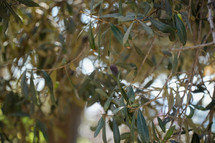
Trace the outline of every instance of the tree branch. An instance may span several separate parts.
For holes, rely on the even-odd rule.
[[[182,51],[187,50],[199,48],[202,48],[206,46],[210,46],[214,44],[215,44],[214,42],[208,42],[210,43],[201,44],[189,47],[177,48],[171,49],[172,52]]]
[[[213,17],[212,12],[213,12],[214,2],[212,0],[208,0],[208,5],[207,3],[208,11],[208,21],[210,25],[211,30],[213,39],[213,43],[215,43],[215,30],[213,21]]]

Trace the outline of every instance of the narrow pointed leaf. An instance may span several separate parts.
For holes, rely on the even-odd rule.
[[[21,87],[22,95],[26,97],[27,99],[28,97],[28,95],[29,91],[26,79],[26,71],[25,71],[22,76],[21,81]]]
[[[133,26],[134,22],[133,21],[127,30],[123,38],[123,43],[124,45],[127,41],[131,30]]]
[[[50,94],[50,97],[53,104],[56,105],[56,102],[54,92],[53,84],[52,80],[48,74],[49,73],[47,73],[44,71],[42,71],[43,76],[45,80],[47,86],[48,86]]]
[[[140,24],[141,24],[143,28],[150,36],[154,36],[154,33],[151,28],[144,23],[142,21],[138,20]]]
[[[134,135],[135,129],[134,131],[135,123],[135,115],[134,113],[132,118],[130,131],[131,135],[130,134],[131,138],[131,142],[134,142]]]
[[[44,123],[40,121],[37,121],[36,123],[36,127],[41,131],[46,141],[48,142],[48,136],[46,127]]]
[[[159,137],[158,139],[157,134],[155,128],[156,128],[153,121],[152,120],[152,125],[153,135],[156,140],[159,140]]]
[[[166,134],[164,138],[164,141],[167,141],[172,135],[175,129],[175,126],[171,126],[173,127],[170,127]]]
[[[32,98],[31,96],[32,102],[35,104],[33,105],[37,104],[36,90],[35,87],[33,80],[33,75],[32,73],[30,80],[30,90],[31,94]]]
[[[109,107],[113,97],[113,93],[107,100],[104,105],[104,110],[107,111]]]
[[[123,44],[123,34],[122,33],[115,25],[111,24],[110,23],[111,29],[116,39],[122,44]]]
[[[200,143],[200,139],[199,135],[194,132],[193,136],[192,137],[191,143]]]
[[[159,125],[163,132],[167,131],[166,130],[165,124],[163,122],[158,116],[157,118]]]
[[[131,102],[132,104],[135,100],[135,94],[132,86],[130,86],[132,85],[128,86],[127,91],[127,95],[129,99]]]
[[[149,143],[150,139],[149,136],[149,132],[144,116],[143,117],[142,112],[139,110],[138,109],[137,122],[137,126],[138,132],[140,136],[142,141],[145,143]]]
[[[98,122],[95,133],[94,132],[94,137],[96,137],[99,133],[103,126],[104,126],[105,122],[103,117],[102,116]]]
[[[115,119],[113,117],[113,133],[114,139],[114,143],[120,143],[120,134],[119,130],[118,125]]]
[[[105,121],[102,129],[102,135],[103,143],[107,143],[106,130],[106,126]]]
[[[170,33],[175,31],[175,29],[171,26],[164,23],[156,20],[152,18],[149,18],[152,23],[152,25],[153,25],[159,30],[162,32],[166,33]]]
[[[96,48],[95,43],[94,34],[93,36],[92,26],[91,22],[90,22],[88,34],[89,40],[90,45],[91,49],[95,50]]]
[[[166,13],[170,16],[172,16],[172,10],[171,6],[169,2],[169,0],[165,0],[165,5]]]
[[[112,111],[114,115],[115,114],[119,112],[119,111],[125,108],[125,106],[120,106],[122,107],[117,108]]]
[[[178,16],[177,14],[174,15],[175,19],[175,23],[177,31],[177,34],[181,43],[184,45],[186,44],[187,38],[186,29],[182,21]]]
[[[190,112],[188,116],[187,115],[188,118],[192,118],[194,114],[194,109],[190,106],[189,105],[190,111]]]
[[[129,102],[129,101],[126,93],[124,89],[123,89],[121,84],[119,80],[121,79],[119,79],[120,75],[121,74],[118,74],[117,83],[118,86],[120,90],[122,95],[128,104]]]
[[[31,0],[18,0],[19,2],[29,7],[39,7],[39,5],[38,4]]]

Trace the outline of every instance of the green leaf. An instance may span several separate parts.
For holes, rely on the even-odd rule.
[[[17,22],[22,22],[21,18],[20,18],[10,5],[11,4],[9,4],[6,2],[4,2],[7,8],[14,17]]]
[[[91,22],[90,22],[88,34],[89,40],[90,45],[91,49],[95,50],[96,49],[94,36],[93,35],[92,26]]]
[[[135,115],[134,113],[132,118],[130,130],[131,138],[131,142],[134,142],[134,135],[135,129],[134,131],[135,123]]]
[[[37,103],[37,100],[35,86],[33,80],[33,73],[31,74],[30,83],[30,93],[32,97],[31,98],[34,105],[38,104]]]
[[[172,135],[175,129],[175,126],[172,126],[172,128],[171,126],[164,137],[164,141],[167,141]]]
[[[129,101],[126,93],[122,87],[121,82],[120,84],[120,80],[119,77],[120,79],[120,74],[118,74],[117,83],[118,86],[120,90],[122,95],[128,104],[129,102]]]
[[[132,27],[133,27],[134,22],[133,21],[127,30],[123,38],[123,44],[126,44],[127,41]]]
[[[194,114],[194,109],[190,106],[189,105],[190,111],[190,112],[188,116],[187,115],[188,118],[192,118]]]
[[[110,23],[111,29],[116,39],[122,44],[123,44],[123,34],[122,33],[115,25],[111,24]]]
[[[122,106],[120,107],[119,107],[115,109],[111,112],[113,112],[113,114],[115,114],[126,107],[127,106]]]
[[[153,79],[149,81],[148,81],[144,87],[144,88],[148,88],[150,85],[151,87],[151,85],[154,81],[154,79]]]
[[[120,143],[120,134],[119,130],[118,125],[115,119],[113,117],[113,131],[114,143]]]
[[[138,21],[142,26],[145,31],[151,36],[154,36],[154,33],[151,28],[141,21],[139,19]]]
[[[190,31],[192,34],[192,30],[190,22],[188,16],[187,12],[181,12],[182,17],[183,19],[186,23],[187,24]]]
[[[171,52],[166,50],[162,50],[162,52],[165,56],[172,57],[172,53]]]
[[[206,108],[200,105],[198,105],[190,104],[193,106],[197,109],[203,111],[207,110],[206,109]]]
[[[172,8],[169,2],[169,0],[165,0],[165,5],[166,13],[170,16],[172,16]]]
[[[178,60],[177,54],[175,54],[174,57],[173,62],[173,64],[172,67],[173,65],[172,70],[173,73],[177,70]]]
[[[215,104],[215,100],[213,98],[212,101],[204,108],[207,110],[213,109],[213,108]]]
[[[153,25],[159,30],[162,32],[166,33],[170,33],[175,31],[175,29],[171,26],[164,23],[156,20],[152,18],[150,18],[148,19],[152,22],[152,26]]]
[[[157,118],[159,125],[163,132],[166,132],[166,128],[165,125],[162,120],[158,117]]]
[[[122,0],[120,0],[119,3],[119,12],[121,16],[122,14]]]
[[[109,107],[113,97],[113,93],[107,100],[104,105],[104,111],[107,111]]]
[[[26,71],[24,71],[21,79],[21,91],[23,96],[25,96],[25,98],[28,98],[28,95],[29,91],[26,79]]]
[[[183,23],[180,18],[179,18],[177,14],[175,14],[174,17],[175,17],[175,21],[177,32],[177,34],[181,43],[184,45],[186,44],[187,38],[186,29]]]
[[[38,120],[36,123],[36,127],[41,131],[46,141],[48,142],[48,136],[46,127],[44,123]]]
[[[94,0],[91,0],[90,5],[90,12],[92,15],[93,11]]]
[[[200,139],[199,135],[194,132],[193,136],[192,137],[191,143],[200,143]]]
[[[155,128],[156,128],[153,121],[152,122],[152,127],[154,138],[159,141],[159,137],[158,139],[157,134]]]
[[[31,0],[18,0],[19,2],[29,7],[39,7],[39,5],[38,4]]]
[[[142,114],[141,110],[139,108],[137,118],[137,125],[138,133],[140,134],[141,140],[145,143],[149,143],[150,142],[149,133],[148,127],[147,127],[145,119],[143,115]]]
[[[143,59],[145,59],[143,58],[147,55],[145,54],[141,51],[141,49],[134,45],[134,47],[138,55]],[[150,66],[154,66],[153,62],[147,58],[146,61],[146,63]]]
[[[94,132],[94,137],[96,137],[97,136],[104,125],[105,123],[105,121],[103,117],[102,116],[98,122],[95,133]]]
[[[44,71],[42,71],[43,76],[45,80],[47,86],[48,86],[50,94],[50,97],[53,104],[56,105],[56,99],[55,101],[54,91],[53,84],[52,80],[48,74],[49,73],[47,73]]]
[[[127,95],[129,99],[131,102],[132,104],[135,100],[135,94],[132,86],[130,86],[132,85],[128,86],[127,91]]]
[[[103,99],[108,98],[109,98],[109,97],[106,92],[102,89],[101,88],[97,88],[95,89],[96,93],[97,93],[102,97],[100,98],[105,98]]]
[[[100,16],[100,18],[116,18],[120,16],[120,14],[118,13],[110,13],[112,14],[108,14]]]
[[[124,132],[126,133],[122,133],[120,136],[120,140],[123,140],[130,139],[130,134],[132,133],[128,132]]]
[[[104,123],[102,130],[102,135],[103,143],[107,143],[106,130],[106,124]]]

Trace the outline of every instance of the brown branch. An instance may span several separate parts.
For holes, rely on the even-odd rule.
[[[177,48],[171,49],[172,52],[175,52],[188,50],[192,49],[203,48],[207,46],[210,46],[215,44],[214,42],[208,42],[210,43],[201,44],[189,47]]]

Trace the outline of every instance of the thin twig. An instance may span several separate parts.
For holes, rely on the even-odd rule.
[[[178,48],[172,49],[170,50],[173,52],[183,51],[193,49],[202,48],[208,46],[214,45],[215,43],[213,42],[208,42],[210,43],[201,44],[189,47]]]

